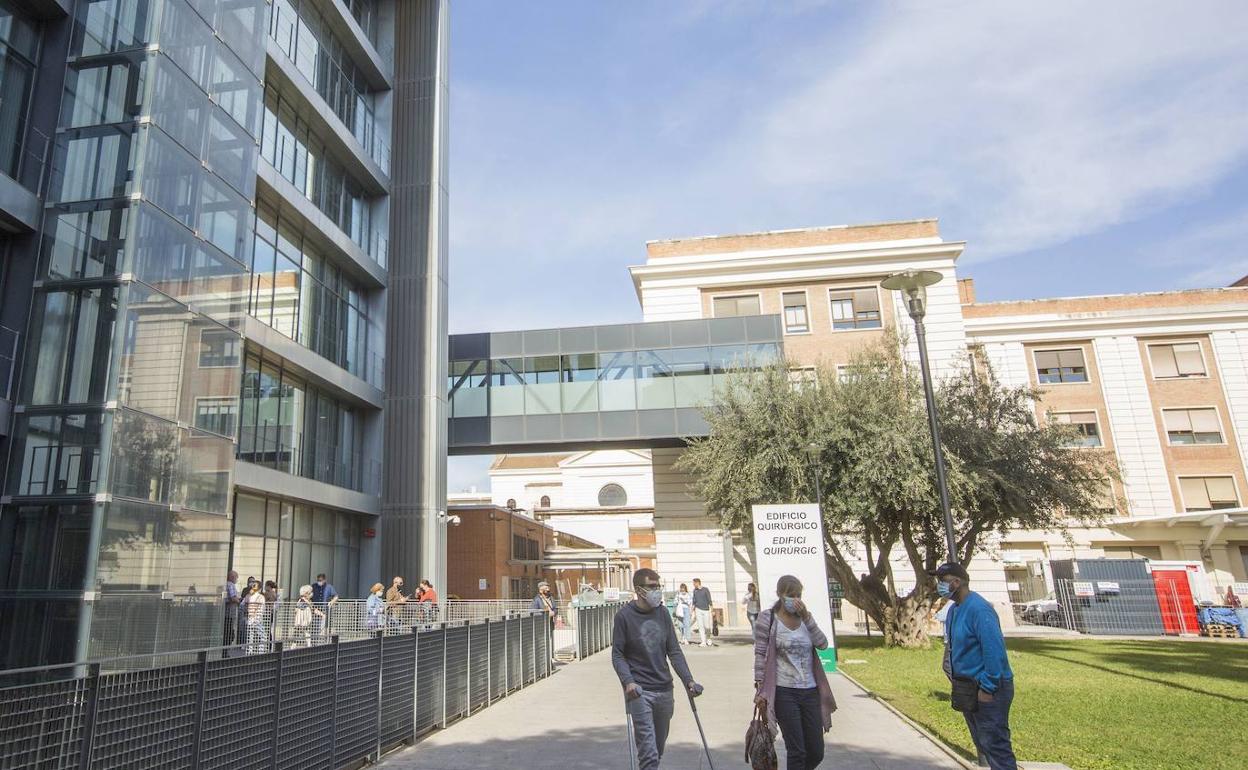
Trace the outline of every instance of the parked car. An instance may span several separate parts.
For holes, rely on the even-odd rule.
[[[1040,625],[1056,627],[1061,625],[1061,607],[1054,594],[1050,593],[1046,598],[1032,601],[1023,605],[1021,612],[1021,619],[1025,622]]]

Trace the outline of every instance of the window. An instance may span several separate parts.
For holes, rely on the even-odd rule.
[[[1162,414],[1170,445],[1211,444],[1219,444],[1223,442],[1221,428],[1216,409],[1210,408],[1172,409],[1164,409]]]
[[[536,561],[541,559],[541,547],[538,541],[520,534],[513,534],[513,560],[519,560]]]
[[[200,368],[227,367],[235,367],[239,365],[239,360],[241,338],[233,332],[223,329],[204,329],[201,333],[201,343],[199,363]]]
[[[1183,477],[1179,479],[1180,489],[1185,511],[1194,512],[1238,507],[1239,503],[1233,478],[1229,476],[1213,476],[1209,477]]]
[[[1095,411],[1051,413],[1052,422],[1070,425],[1077,431],[1077,436],[1072,445],[1083,447],[1099,447],[1103,445],[1099,432],[1099,428]]]
[[[808,313],[806,292],[787,292],[782,294],[782,301],[785,329],[785,333],[790,334],[808,333],[810,331]]]
[[[800,368],[794,368],[789,370],[789,380],[794,390],[801,390],[810,387],[818,388],[818,381],[817,372],[814,367],[802,367]]]
[[[549,496],[543,495],[540,499],[539,503],[539,507],[545,508],[549,508],[551,505],[551,500]]]
[[[1103,550],[1105,559],[1140,559],[1161,560],[1161,546],[1135,545],[1129,546],[1105,546]]]
[[[1149,356],[1154,378],[1169,378],[1200,377],[1207,376],[1200,343],[1196,342],[1148,345]]]
[[[1068,349],[1035,351],[1034,355],[1039,383],[1046,384],[1086,383],[1088,379],[1082,347]]]
[[[196,399],[195,428],[208,431],[226,436],[234,436],[238,410],[237,400],[229,397],[212,397]]]
[[[881,328],[882,323],[878,293],[874,287],[840,290],[830,290],[829,295],[833,330]]]
[[[754,295],[727,296],[715,297],[712,301],[713,316],[717,318],[759,315],[761,311],[761,307],[759,295]]]
[[[609,483],[601,488],[598,495],[598,502],[600,506],[607,507],[617,507],[627,505],[627,495],[622,486],[614,483]]]

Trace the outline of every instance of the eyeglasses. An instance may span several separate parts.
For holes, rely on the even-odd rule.
[[[638,584],[634,587],[649,590],[653,590],[662,588],[662,583],[647,583],[645,584]]]

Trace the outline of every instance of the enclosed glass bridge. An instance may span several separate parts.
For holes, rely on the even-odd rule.
[[[680,445],[685,438],[704,435],[708,428],[699,408],[709,400],[717,387],[746,370],[769,364],[782,356],[782,329],[779,315],[770,315],[521,331],[450,335],[448,452],[452,454],[558,451],[605,448],[611,446],[648,447]]]

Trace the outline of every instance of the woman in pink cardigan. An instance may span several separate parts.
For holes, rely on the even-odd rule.
[[[837,707],[816,649],[827,649],[829,642],[801,601],[802,584],[795,576],[785,575],[778,580],[776,593],[779,598],[773,607],[760,613],[754,628],[754,676],[756,687],[756,703],[766,710],[769,720],[780,727],[787,753],[786,770],[809,770],[818,766],[824,757],[824,734],[831,728],[831,714]]]

